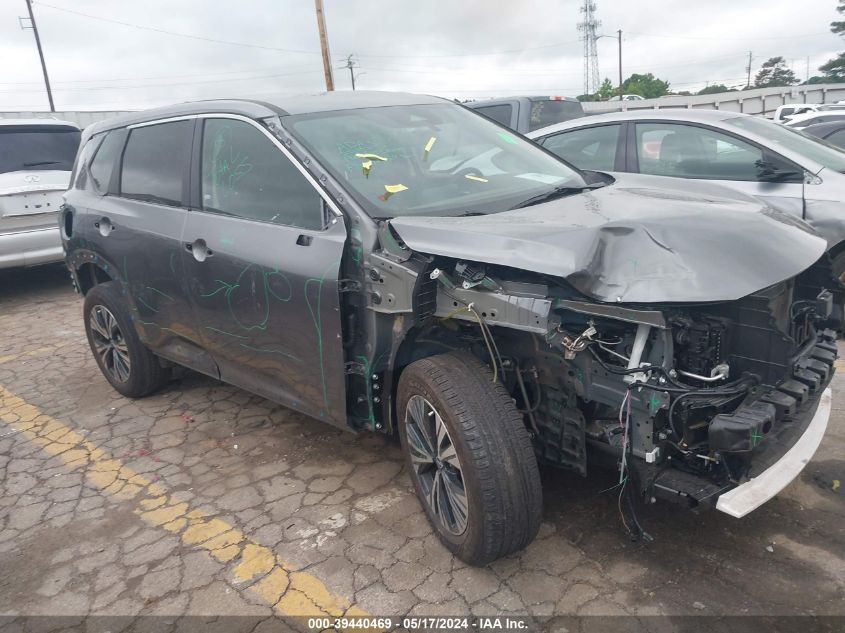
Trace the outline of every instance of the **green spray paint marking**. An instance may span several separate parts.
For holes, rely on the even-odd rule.
[[[147,289],[152,291],[162,296],[171,301],[175,301],[174,299],[165,293],[155,288],[151,287],[147,287]]]
[[[324,407],[328,408],[327,386],[326,382],[322,332],[321,305],[322,288],[327,275],[333,270],[337,270],[341,263],[338,261],[331,264],[323,273],[320,278],[310,278],[305,281],[304,286],[304,293],[306,302],[315,330],[317,340]],[[317,283],[317,288],[316,311],[308,293],[309,284]]]
[[[207,329],[219,334],[236,338],[243,339],[247,339],[248,337],[241,335],[235,334],[220,330],[216,328],[209,326],[203,326]]]
[[[652,392],[652,394],[649,402],[649,406],[652,414],[656,412],[660,408],[662,404],[661,400],[658,397],[656,393]]]
[[[215,290],[210,293],[202,294],[199,296],[206,298],[214,296],[225,289],[227,297],[238,285],[236,284],[230,284],[222,280],[215,280],[216,283],[221,284]]]
[[[140,294],[137,298],[138,302],[139,302],[149,309],[154,312],[158,312],[158,309],[157,309],[150,305],[145,301],[141,295]]]
[[[251,351],[262,353],[266,353],[279,354],[289,358],[298,362],[300,362],[299,358],[289,353],[280,350],[266,349],[253,347],[242,343],[239,343],[240,346]]]
[[[161,330],[170,332],[177,335],[177,336],[181,336],[181,334],[173,329],[162,326],[157,323],[153,322],[149,322],[138,320],[139,323],[146,326],[152,326],[156,327]]]
[[[174,277],[177,276],[177,272],[176,272],[174,264],[174,260],[175,252],[171,252],[169,258],[169,267]]]
[[[752,443],[752,447],[756,446],[758,443],[763,437],[760,433],[759,435],[759,430],[755,428],[754,430],[753,428],[751,435]]]

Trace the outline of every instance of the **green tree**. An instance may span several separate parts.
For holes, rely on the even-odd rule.
[[[720,93],[734,91],[730,88],[723,84],[713,84],[706,87],[697,92],[698,95],[703,95]]]
[[[830,25],[831,31],[835,34],[842,35],[845,31],[845,21],[833,21]],[[836,9],[838,13],[845,15],[845,0],[839,0],[838,5]]]
[[[622,82],[622,92],[631,95],[639,95],[647,99],[653,99],[657,97],[661,97],[669,92],[669,82],[659,79],[650,73],[643,75],[635,73]]]
[[[618,87],[614,86],[609,78],[605,78],[595,96],[600,100],[607,100],[619,95],[618,94]]]
[[[784,59],[781,55],[771,58],[764,62],[756,76],[754,86],[756,88],[760,88],[784,86],[790,86],[798,83],[798,79],[794,72],[788,68]]]
[[[840,53],[838,56],[821,65],[819,69],[823,74],[826,81],[835,82],[840,82],[845,81],[845,53]]]

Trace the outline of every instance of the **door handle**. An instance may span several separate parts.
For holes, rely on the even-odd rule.
[[[185,249],[193,254],[195,260],[199,262],[203,262],[214,254],[212,250],[208,248],[206,243],[203,239],[199,238],[190,243],[184,243]]]
[[[302,246],[310,246],[313,240],[312,236],[306,235],[301,233],[296,240],[296,244]]]
[[[94,227],[98,229],[100,233],[103,237],[108,237],[112,231],[114,231],[117,227],[113,225],[108,217],[103,217],[94,222]]]

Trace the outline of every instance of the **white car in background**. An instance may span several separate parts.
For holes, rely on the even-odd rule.
[[[818,110],[796,115],[790,118],[784,125],[797,129],[802,129],[811,125],[841,120],[845,120],[845,109],[841,108],[832,109]]]
[[[58,219],[63,194],[67,189],[81,134],[80,129],[72,123],[53,119],[0,119],[0,269],[23,266],[32,266],[61,261],[64,255],[61,243]]]

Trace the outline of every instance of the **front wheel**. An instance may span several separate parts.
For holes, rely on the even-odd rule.
[[[459,558],[470,565],[482,565],[527,546],[536,536],[541,521],[542,497],[538,468],[528,433],[510,396],[501,384],[492,382],[492,375],[485,365],[468,354],[450,353],[417,360],[405,369],[399,381],[397,404],[401,441],[412,480],[428,517],[443,544]]]
[[[168,372],[161,365],[158,359],[140,340],[129,318],[127,309],[114,281],[93,286],[86,295],[83,310],[86,334],[93,354],[102,373],[116,391],[127,397],[138,398],[152,393],[166,382]]]

